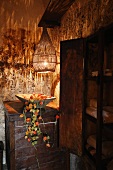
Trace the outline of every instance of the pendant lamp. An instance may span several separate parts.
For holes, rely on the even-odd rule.
[[[56,54],[55,49],[52,44],[51,40],[48,34],[47,29],[46,27],[43,27],[43,31],[40,39],[38,44],[37,44],[35,52],[34,51],[33,64],[34,70],[38,72],[53,72],[55,71],[56,63]]]

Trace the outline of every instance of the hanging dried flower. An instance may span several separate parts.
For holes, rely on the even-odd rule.
[[[25,139],[33,145],[36,150],[38,149],[34,146],[37,144],[38,144],[38,139],[41,138],[42,138],[42,142],[44,142],[46,147],[51,147],[50,142],[50,138],[49,133],[48,135],[46,131],[46,127],[45,125],[50,123],[54,123],[56,127],[57,121],[58,118],[59,120],[59,115],[56,115],[56,119],[55,122],[46,122],[45,124],[41,111],[41,109],[45,107],[47,101],[45,100],[48,100],[48,96],[39,94],[37,96],[34,94],[32,95],[31,95],[29,99],[25,104],[23,111],[23,114],[20,114],[20,117],[23,118],[24,118],[24,122],[26,127],[25,138]],[[38,165],[39,167],[39,163],[37,158]],[[42,126],[43,126],[45,127],[41,129]],[[55,99],[51,97],[50,99]],[[41,126],[40,126],[41,124],[43,125]]]

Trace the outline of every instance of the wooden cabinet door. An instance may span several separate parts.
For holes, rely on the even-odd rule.
[[[79,155],[82,151],[82,101],[83,91],[82,93],[83,85],[83,51],[84,43],[83,39],[77,39],[73,40],[61,41],[60,46],[60,52],[61,50],[60,57],[60,66],[61,64],[60,73],[60,107],[61,115],[59,123],[60,121],[60,136],[59,134],[60,140],[60,145],[61,147],[65,147],[76,152]]]

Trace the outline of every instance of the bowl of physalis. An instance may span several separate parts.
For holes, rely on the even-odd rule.
[[[21,101],[24,102],[28,101],[26,102],[30,101],[30,103],[35,103],[37,108],[43,108],[52,101],[56,99],[55,97],[46,95],[44,94],[38,94],[32,93],[34,94],[18,94],[14,95]]]

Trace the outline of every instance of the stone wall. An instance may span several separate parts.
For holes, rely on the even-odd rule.
[[[50,33],[52,41],[55,47],[58,54],[59,54],[60,50],[60,41],[66,40],[69,39],[83,38],[88,36],[94,33],[100,28],[105,26],[113,22],[113,1],[111,0],[99,0],[95,1],[89,0],[85,0],[84,2],[81,0],[77,0],[70,8],[67,12],[63,17],[61,22],[61,26],[50,30]]]

